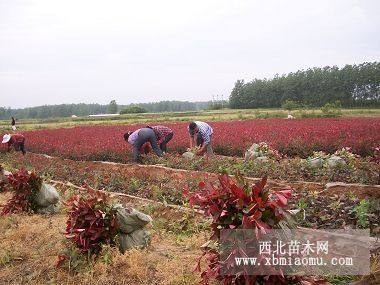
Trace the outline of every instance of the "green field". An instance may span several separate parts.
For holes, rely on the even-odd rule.
[[[289,112],[291,114],[296,118],[309,117],[323,117],[324,115],[320,109],[295,110],[290,112],[280,109],[224,109],[222,110],[192,111],[186,112],[147,113],[139,114],[130,114],[111,117],[85,117],[71,118],[31,119],[23,119],[17,121],[18,126],[23,130],[29,130],[51,128],[72,127],[80,125],[130,124],[152,122],[166,122],[189,121],[193,120],[210,121],[237,120],[276,118],[285,118]],[[380,109],[342,109],[342,117],[380,117]],[[3,132],[10,130],[10,120],[0,120],[0,130]]]

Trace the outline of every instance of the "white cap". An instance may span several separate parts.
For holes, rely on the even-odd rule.
[[[8,143],[10,141],[11,137],[11,135],[9,134],[5,134],[3,137],[2,143],[5,144],[3,143]]]

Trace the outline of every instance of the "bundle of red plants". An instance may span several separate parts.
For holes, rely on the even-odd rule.
[[[241,176],[237,176],[240,187],[227,175],[219,176],[219,185],[215,186],[210,183],[201,182],[197,191],[190,196],[190,206],[197,205],[204,211],[205,215],[212,217],[212,223],[211,227],[212,231],[211,241],[218,241],[222,229],[252,229],[261,234],[265,234],[267,230],[281,227],[280,223],[285,223],[285,209],[288,200],[291,196],[291,189],[289,188],[270,193],[265,187],[266,183],[266,177],[250,188]],[[231,284],[262,284],[293,284],[297,279],[297,277],[285,277],[281,275],[262,276],[256,275],[249,275],[243,271],[233,275],[222,275],[221,272],[222,261],[218,249],[209,247],[205,249],[203,256],[198,260],[197,271],[202,272],[200,264],[203,257],[206,257],[207,267],[201,274],[202,280],[202,284],[208,284],[211,279],[222,281],[224,285]]]
[[[76,195],[64,203],[70,208],[69,213],[69,217],[66,224],[65,236],[74,243],[81,253],[92,255],[100,252],[103,244],[114,244],[116,236],[118,232],[118,227],[116,215],[116,211],[112,207],[112,205],[109,201],[109,196],[104,193],[95,190],[89,189],[87,197]]]
[[[11,213],[28,212],[34,212],[37,208],[35,201],[35,196],[39,190],[41,186],[42,182],[42,178],[33,172],[30,173],[24,169],[22,169],[12,174],[7,177],[7,181],[8,185],[7,190],[12,191],[13,195],[11,199],[6,204],[2,206],[3,208],[0,214],[1,216],[7,215]]]

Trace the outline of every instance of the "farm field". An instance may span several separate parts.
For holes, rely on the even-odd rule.
[[[94,117],[62,118],[40,119],[21,119],[16,122],[22,130],[27,130],[59,128],[69,128],[77,126],[92,125],[120,125],[159,122],[167,123],[170,122],[177,122],[190,121],[195,118],[198,120],[207,121],[245,120],[276,118],[286,118],[289,112],[282,109],[224,109],[220,110],[208,110],[196,111],[176,112],[156,113],[128,114],[112,117]],[[380,108],[374,109],[360,108],[362,109],[342,109],[342,117],[362,117],[373,118],[380,117]],[[320,109],[307,109],[300,111],[290,111],[296,118],[313,117],[321,117],[323,114]],[[0,120],[0,131],[5,132],[9,129],[9,120]]]
[[[222,155],[235,155],[242,156],[247,148],[253,143],[265,142],[284,155],[305,157],[309,156],[315,151],[324,151],[328,153],[332,153],[342,147],[351,147],[353,152],[362,156],[367,156],[373,154],[373,148],[380,142],[380,118],[356,118],[324,119],[300,119],[290,120],[278,119],[231,121],[218,121],[211,124],[214,129],[213,145],[216,153]],[[130,154],[130,148],[123,139],[123,134],[127,131],[134,130],[145,125],[140,124],[136,125],[98,126],[81,126],[72,128],[50,129],[23,132],[27,140],[27,148],[33,152],[55,155],[74,159],[97,160],[108,160],[122,162],[128,161]],[[166,125],[174,130],[174,137],[169,146],[169,151],[181,153],[185,151],[188,146],[187,121],[178,123],[166,123]]]
[[[111,193],[112,201],[127,204],[152,216],[153,221],[148,228],[152,235],[152,244],[144,250],[132,250],[123,255],[113,247],[105,246],[97,258],[90,259],[70,253],[71,264],[56,268],[57,257],[67,249],[67,241],[62,233],[70,210],[63,205],[58,215],[45,215],[18,213],[2,217],[0,224],[0,279],[9,284],[179,284],[198,284],[201,280],[200,274],[193,271],[203,251],[201,247],[211,236],[210,218],[199,214],[199,204],[191,211],[189,196],[197,192],[204,181],[217,184],[220,173],[234,174],[240,172],[251,186],[265,176],[269,177],[266,188],[271,194],[281,189],[291,189],[291,196],[287,198],[286,209],[296,211],[292,219],[297,226],[313,229],[335,229],[340,228],[369,229],[372,238],[378,235],[380,227],[380,209],[378,188],[380,168],[377,147],[380,142],[380,118],[347,118],[316,118],[287,120],[278,118],[216,121],[210,123],[214,129],[214,149],[217,155],[211,159],[200,157],[193,160],[186,160],[180,155],[187,149],[188,139],[186,127],[189,122],[158,122],[174,129],[174,139],[169,144],[169,153],[162,159],[150,154],[144,157],[144,166],[130,162],[131,149],[123,139],[124,132],[146,125],[138,124],[85,125],[68,128],[50,128],[24,131],[19,129],[26,136],[28,153],[25,157],[16,152],[6,153],[4,146],[0,150],[0,163],[4,168],[13,172],[22,168],[33,171],[55,186],[64,202],[76,194],[86,197],[86,193],[77,186],[89,187]],[[330,155],[344,147],[350,147],[356,155],[348,153],[344,165],[313,167],[310,163],[310,157],[320,150]],[[353,276],[325,277],[323,282],[309,284],[349,284],[356,281],[366,284],[379,273],[379,250],[372,252],[372,277]],[[246,149],[255,142],[266,142],[279,153],[262,162],[244,161],[243,156]],[[328,182],[359,183],[369,185],[369,190],[364,191],[358,186],[349,186],[338,191],[326,191]],[[0,193],[0,204],[4,204],[10,197],[8,192]],[[206,266],[203,260],[202,269]]]
[[[16,1],[0,1],[0,44],[0,93],[0,285],[380,285],[380,65],[378,36],[380,1],[135,1],[29,1],[25,6]]]

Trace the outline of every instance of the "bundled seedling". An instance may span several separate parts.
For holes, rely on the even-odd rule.
[[[7,176],[7,185],[6,189],[13,192],[12,198],[4,205],[0,215],[7,215],[12,213],[27,212],[35,212],[38,208],[37,199],[37,195],[42,184],[42,178],[33,172],[30,173],[24,169],[20,170]]]
[[[105,245],[114,246],[119,243],[121,253],[132,247],[145,247],[150,241],[148,233],[142,228],[151,221],[150,217],[143,214],[133,209],[127,209],[118,204],[113,204],[108,194],[88,188],[87,196],[75,195],[65,202],[69,209],[68,218],[66,225],[65,237],[71,242],[67,247],[66,251],[59,255],[57,266],[61,266],[66,261],[71,262],[77,253],[83,254],[89,257],[96,257]]]
[[[282,158],[281,154],[266,143],[265,142],[261,142],[258,144],[254,143],[245,153],[245,161],[252,160],[265,161],[269,159],[278,160]]]
[[[329,168],[333,168],[345,166],[343,167],[353,169],[357,168],[356,167],[357,159],[361,157],[353,153],[351,147],[343,147],[335,152],[335,153],[331,155],[326,153],[322,151],[314,152],[312,156],[308,158],[308,162],[312,167],[317,168],[323,168],[321,167]]]
[[[212,232],[209,245],[204,249],[204,253],[200,259],[196,268],[201,274],[203,284],[209,284],[210,280],[214,279],[225,282],[222,284],[257,284],[256,281],[260,284],[290,284],[298,278],[292,277],[285,277],[280,275],[264,276],[255,276],[249,275],[242,271],[237,274],[229,275],[221,274],[222,261],[218,250],[219,246],[218,241],[222,229],[250,229],[265,234],[268,229],[282,228],[288,226],[285,220],[286,212],[285,208],[288,200],[291,196],[291,189],[289,188],[270,193],[265,187],[266,183],[266,177],[250,188],[241,176],[237,176],[240,186],[230,179],[228,175],[219,176],[219,185],[217,186],[210,183],[200,182],[198,190],[190,196],[190,206],[197,206],[204,211],[205,215],[212,218],[212,222],[211,226]],[[202,257],[205,257],[207,264],[207,269],[202,271],[200,264]],[[234,260],[233,256],[228,260]],[[188,195],[187,190],[184,195]]]
[[[334,155],[343,159],[344,159],[345,163],[351,167],[354,168],[356,159],[360,157],[360,156],[353,153],[352,148],[348,147],[344,147],[341,149],[337,150],[334,154]]]
[[[101,249],[102,244],[114,244],[118,229],[116,213],[109,201],[108,195],[88,188],[88,197],[84,197],[79,195],[75,195],[65,203],[70,208],[69,215],[66,226],[65,236],[73,242],[82,253],[97,254]]]

